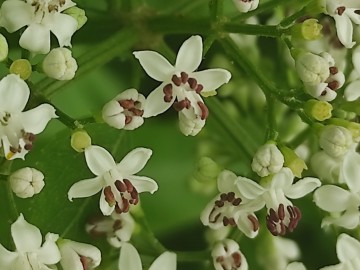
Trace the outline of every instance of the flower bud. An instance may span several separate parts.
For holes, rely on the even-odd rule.
[[[248,1],[240,0],[233,0],[234,3],[236,7],[240,12],[245,13],[249,12],[250,11],[254,10],[258,7],[259,3],[259,0],[246,0]]]
[[[247,261],[245,257],[240,250],[238,243],[231,239],[226,239],[217,243],[214,247],[211,254],[213,259],[214,267],[217,270],[221,270],[228,269],[237,270],[248,269],[248,265]]]
[[[312,99],[306,102],[304,108],[305,112],[314,119],[318,121],[323,121],[327,119],[331,118],[333,108],[331,104],[325,101],[321,101]]]
[[[82,152],[88,147],[91,145],[91,138],[85,130],[77,130],[72,134],[70,144],[71,142],[71,146],[75,151],[79,152]]]
[[[325,126],[320,135],[319,142],[321,148],[329,155],[333,157],[339,157],[345,154],[353,143],[352,135],[350,131],[344,127],[333,125]]]
[[[283,167],[284,161],[284,157],[280,151],[274,143],[268,142],[259,148],[256,152],[251,165],[253,171],[257,173],[260,177],[265,177],[271,174],[279,172],[282,167]]]
[[[43,188],[45,184],[44,181],[44,177],[43,173],[33,168],[26,167],[18,170],[11,174],[9,178],[11,188],[16,195],[21,198],[27,198],[31,197],[35,194],[38,194]]]
[[[280,152],[281,151],[284,157],[284,166],[290,168],[295,176],[299,178],[301,178],[302,174],[302,172],[305,168],[306,171],[308,169],[306,163],[291,149],[287,147],[283,146],[281,147],[280,148]]]
[[[3,60],[7,59],[8,53],[8,44],[6,39],[1,33],[0,36],[0,62],[5,61]]]
[[[325,81],[329,77],[330,73],[329,68],[328,61],[322,57],[318,55],[309,52],[305,52],[300,54],[296,60],[295,65],[298,74],[300,78],[304,83],[311,84],[318,84]]]
[[[87,22],[87,18],[84,10],[79,8],[75,6],[73,6],[63,11],[63,14],[66,14],[72,17],[76,20],[78,24],[77,29],[78,30]]]
[[[55,79],[60,80],[71,80],[75,75],[75,73],[78,67],[76,60],[72,56],[72,54],[70,50],[66,48],[58,48],[51,50],[49,54],[44,58],[42,65],[43,72],[48,76]]]
[[[360,124],[355,122],[351,122],[343,119],[335,118],[333,118],[329,120],[329,123],[337,126],[341,126],[347,129],[351,132],[353,139],[355,142],[359,142],[360,138]]]
[[[11,64],[10,69],[10,73],[19,75],[21,79],[26,80],[31,76],[32,72],[32,67],[30,62],[26,59],[17,59]]]
[[[323,27],[321,24],[319,24],[317,19],[308,19],[303,22],[295,25],[291,28],[292,38],[295,38],[309,40],[314,40],[318,39],[322,37],[321,31]]]
[[[179,112],[179,127],[181,132],[186,136],[190,135],[193,136],[197,135],[202,129],[203,128],[205,124],[205,120],[200,119],[202,118],[197,117],[193,110],[194,109],[191,109],[192,111],[186,113],[186,114],[182,111]]]

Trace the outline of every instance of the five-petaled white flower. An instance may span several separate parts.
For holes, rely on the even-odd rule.
[[[28,85],[17,75],[11,74],[8,75],[0,81],[0,147],[2,146],[4,154],[7,159],[23,158],[29,150],[31,150],[35,135],[41,133],[45,128],[47,124],[52,118],[56,118],[55,109],[50,104],[43,104],[35,108],[25,112],[23,111],[29,98],[30,92]]]
[[[286,198],[298,199],[313,191],[313,190],[321,185],[320,179],[308,177],[302,179],[293,184],[294,176],[292,172],[289,168],[282,168],[279,173],[275,174],[269,183],[264,187],[249,179],[242,177],[240,177],[238,182],[236,183],[239,191],[242,196],[250,200],[259,200],[268,208],[268,214],[266,218],[267,227],[273,235],[283,235],[288,231],[292,232],[296,228],[298,223],[301,218],[301,211]]]
[[[201,36],[192,36],[182,44],[177,55],[175,66],[171,65],[165,58],[156,52],[152,51],[142,51],[134,52],[135,57],[139,60],[141,65],[149,76],[158,81],[162,82],[147,98],[144,109],[144,113],[143,117],[148,117],[155,116],[165,111],[172,105],[177,111],[181,111],[185,116],[187,121],[196,117],[194,126],[199,127],[203,126],[200,121],[204,122],[208,116],[208,109],[201,98],[200,93],[210,92],[218,88],[222,85],[230,80],[231,74],[227,70],[221,69],[212,69],[200,71],[195,71],[201,63],[203,46]],[[195,132],[196,128],[190,132],[186,132],[185,135],[196,135],[200,128]]]
[[[50,50],[50,31],[57,37],[60,47],[66,46],[70,46],[71,38],[78,26],[76,19],[66,14],[60,13],[63,11],[76,5],[75,3],[70,0],[27,0],[23,1],[19,0],[6,0],[2,5],[0,11],[0,26],[4,27],[10,33],[14,32],[25,26],[28,26],[22,34],[19,42],[20,46],[34,53],[47,54]]]
[[[213,258],[213,263],[216,270],[248,270],[248,264],[246,258],[240,250],[238,243],[231,239],[225,239],[216,243],[213,249],[211,254]]]
[[[325,13],[333,17],[336,25],[337,35],[341,43],[347,48],[352,48],[355,43],[353,40],[353,24],[355,24],[358,28],[360,24],[360,2],[357,0],[326,0],[325,7]]]
[[[60,239],[58,242],[58,246],[60,251],[61,257],[60,263],[63,270],[86,270],[95,268],[100,265],[101,259],[101,254],[100,250],[96,247],[89,244],[81,243],[73,241],[66,239]]]
[[[139,254],[135,247],[129,243],[124,243],[121,248],[118,266],[118,270],[142,270],[143,268],[141,263],[141,259]],[[147,270],[176,270],[176,254],[171,252],[166,251],[159,256],[151,265]]]
[[[134,175],[143,168],[149,159],[152,153],[151,149],[141,148],[136,148],[127,154],[120,163],[116,164],[110,153],[105,149],[99,146],[93,145],[85,148],[85,156],[88,167],[96,177],[94,178],[82,180],[72,185],[68,193],[68,197],[71,202],[73,198],[81,198],[91,196],[102,190],[100,200],[100,209],[104,215],[110,215],[114,210],[118,213],[128,212],[131,204],[136,205],[139,200],[139,193],[144,192],[154,193],[158,188],[157,183],[152,179],[148,177]]]
[[[0,269],[14,270],[47,269],[53,269],[52,266],[59,262],[61,257],[60,252],[56,244],[58,238],[58,234],[48,233],[45,237],[45,241],[41,246],[42,240],[42,236],[40,230],[35,226],[27,222],[24,218],[21,213],[18,218],[11,226],[11,234],[17,251],[11,252],[6,249],[0,244]]]
[[[336,265],[328,266],[322,268],[319,270],[355,270],[360,269],[360,260],[359,256],[360,252],[360,242],[356,239],[342,232],[338,237],[336,245],[336,250],[337,256],[340,261],[340,263]]]
[[[203,224],[213,229],[218,229],[224,226],[236,226],[248,237],[253,238],[258,234],[259,226],[259,222],[254,212],[261,209],[264,205],[258,201],[247,202],[249,201],[238,193],[236,189],[236,185],[238,178],[232,171],[224,170],[219,175],[217,179],[218,188],[220,192],[205,208],[201,214],[200,218]]]

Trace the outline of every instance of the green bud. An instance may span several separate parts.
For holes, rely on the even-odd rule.
[[[82,152],[88,147],[91,145],[91,138],[85,130],[78,130],[74,132],[71,137],[71,146],[74,150],[78,152]]]
[[[325,101],[321,101],[313,99],[312,99],[310,100],[309,100],[305,103],[304,108],[305,112],[314,119],[318,121],[323,121],[327,119],[331,118],[333,108],[331,104]]]
[[[87,18],[83,9],[77,8],[79,7],[74,6],[69,8],[64,11],[63,12],[63,13],[68,15],[72,17],[76,20],[78,24],[77,29],[78,30],[87,22]]]
[[[280,147],[280,151],[281,151],[284,157],[284,166],[290,168],[295,176],[299,178],[301,178],[303,170],[307,170],[308,168],[306,164],[295,152],[295,151],[285,146],[281,146],[283,147]]]
[[[6,39],[1,33],[0,35],[0,62],[4,61],[7,58],[8,54],[8,44]]]
[[[11,64],[10,69],[10,73],[19,75],[21,79],[26,80],[31,76],[32,72],[32,67],[30,62],[26,59],[17,59]]]
[[[321,24],[319,24],[317,19],[308,19],[303,22],[295,25],[291,28],[292,39],[293,38],[298,39],[302,39],[310,41],[311,40],[316,40],[322,37],[321,31],[323,27]]]

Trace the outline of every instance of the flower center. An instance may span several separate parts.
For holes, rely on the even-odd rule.
[[[296,227],[301,218],[301,213],[300,209],[295,206],[288,205],[285,212],[284,204],[280,204],[276,212],[272,207],[269,211],[269,213],[266,217],[266,222],[268,230],[275,236],[280,235],[285,235],[287,231],[292,232]]]
[[[27,0],[27,3],[34,7],[34,13],[36,16],[36,20],[39,24],[41,22],[45,15],[54,12],[58,12],[60,8],[64,6],[66,2],[66,0]]]
[[[145,111],[141,109],[142,105],[141,102],[132,100],[133,99],[128,99],[126,100],[120,100],[117,102],[121,105],[120,106],[124,108],[125,120],[125,124],[129,124],[132,120],[134,116],[142,116],[144,112]]]
[[[241,255],[239,251],[235,251],[237,252],[234,252],[225,257],[226,256],[220,256],[216,258],[216,262],[220,264],[223,270],[235,270],[240,268],[241,266]],[[226,247],[224,247],[226,251],[227,252],[228,252]]]

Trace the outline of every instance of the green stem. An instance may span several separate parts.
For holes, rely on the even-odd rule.
[[[229,33],[239,33],[248,35],[252,35],[270,37],[279,37],[284,33],[278,29],[277,26],[265,25],[248,24],[244,24],[229,22],[231,23],[225,23],[220,27],[220,31],[223,31]]]
[[[291,26],[294,23],[300,18],[307,14],[307,11],[305,7],[288,17],[286,17],[280,22],[279,27],[282,28],[287,28]]]
[[[267,108],[268,124],[268,128],[267,126],[268,131],[267,136],[267,141],[271,140],[276,141],[278,136],[277,126],[276,122],[275,105],[276,100],[275,99],[273,96],[274,95],[266,95]]]
[[[210,0],[209,4],[210,12],[210,16],[213,22],[216,22],[222,17],[223,13],[223,0]]]

